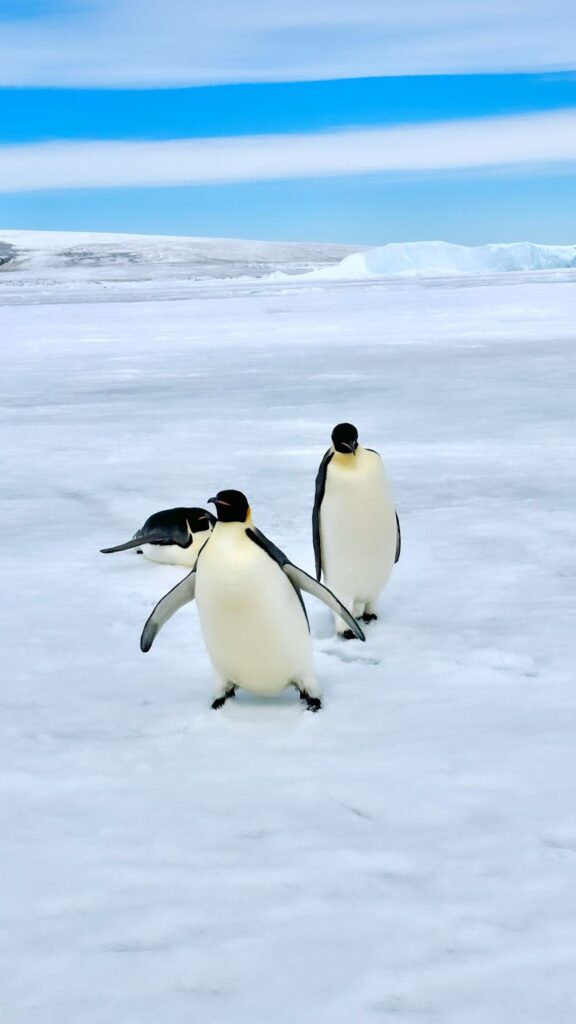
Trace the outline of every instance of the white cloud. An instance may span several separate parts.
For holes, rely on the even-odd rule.
[[[221,82],[298,80],[383,75],[507,70],[568,69],[576,66],[576,7],[573,0],[455,0],[321,0],[292,0],[288,3],[265,0],[84,0],[63,6],[60,0],[52,0],[53,15],[3,22],[0,33],[0,85],[101,85],[192,84]]]
[[[352,130],[304,134],[141,142],[123,141],[57,142],[0,147],[0,192],[19,192],[32,190],[124,186],[162,186],[250,181],[374,173],[520,166],[576,160],[576,109],[560,112],[514,117],[486,118],[367,130]]]

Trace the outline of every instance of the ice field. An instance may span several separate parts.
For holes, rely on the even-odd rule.
[[[576,1015],[575,613],[576,609],[575,432],[576,269],[434,279],[307,277],[302,272],[344,259],[351,247],[233,250],[225,243],[174,255],[172,243],[147,240],[60,239],[0,231],[8,256],[0,272],[3,607],[0,872],[2,1020],[9,1024],[573,1024]],[[329,611],[308,599],[324,708],[317,716],[303,711],[293,692],[268,702],[242,694],[218,713],[210,710],[212,677],[193,604],[167,623],[149,655],[139,652],[139,633],[155,602],[186,573],[129,553],[105,556],[98,549],[127,539],[152,512],[179,504],[202,505],[219,487],[245,490],[257,525],[308,572],[313,566],[310,520],[316,469],[339,419],[357,423],[362,443],[381,450],[403,524],[403,551],[366,644],[336,640]]]

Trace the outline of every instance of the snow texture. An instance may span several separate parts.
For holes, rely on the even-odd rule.
[[[94,266],[82,285],[17,268],[0,274],[3,559],[2,824],[0,828],[3,1020],[10,1024],[391,1024],[572,1024],[575,1018],[576,890],[574,623],[575,603],[574,364],[576,272],[440,281],[186,280],[169,276],[159,261],[144,281]],[[97,549],[129,537],[151,512],[181,504],[200,505],[218,488],[239,487],[251,497],[256,524],[305,569],[313,569],[310,521],[315,471],[337,420],[357,422],[363,443],[382,451],[403,525],[403,551],[365,645],[335,639],[328,610],[308,602],[325,707],[319,715],[306,714],[292,693],[269,701],[242,694],[218,713],[209,710],[212,679],[193,604],[171,619],[146,657],[137,649],[140,630],[155,602],[186,573],[127,553],[104,557]]]
[[[356,252],[346,257],[335,267],[311,271],[314,276],[320,278],[353,279],[394,276],[447,276],[490,275],[504,273],[576,268],[576,245],[568,246],[545,245],[533,243],[505,243],[471,247],[439,241],[431,242],[393,243],[364,252]]]

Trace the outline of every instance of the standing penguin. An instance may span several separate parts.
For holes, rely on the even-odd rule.
[[[220,708],[238,687],[259,695],[273,695],[294,684],[309,710],[316,711],[321,708],[320,691],[314,674],[312,643],[301,589],[321,600],[345,621],[351,632],[361,640],[365,639],[362,630],[347,610],[329,590],[295,565],[253,525],[250,507],[244,494],[235,490],[223,490],[210,500],[216,505],[218,519],[209,544],[201,551],[195,569],[160,601],[145,625],[140,644],[142,651],[149,651],[159,629],[185,603],[196,599],[202,631],[215,674],[214,709]]]
[[[101,549],[101,553],[113,553],[134,548],[151,560],[162,563],[180,565],[191,567],[195,564],[200,551],[210,536],[216,520],[212,513],[202,508],[177,507],[155,513],[147,519],[142,528],[138,530],[130,541],[105,549]]]
[[[377,452],[359,445],[357,428],[350,423],[339,423],[332,432],[332,445],[323,458],[317,475],[313,516],[313,537],[317,580],[323,574],[326,583],[355,616],[366,622],[376,619],[375,603],[400,555],[401,543],[399,520],[394,507],[381,458]],[[341,616],[335,615],[337,632],[347,640],[355,636]]]

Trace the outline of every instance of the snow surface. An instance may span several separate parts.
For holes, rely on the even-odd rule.
[[[97,268],[82,303],[62,279],[48,287],[19,271],[3,272],[1,404],[3,547],[2,825],[0,829],[3,1017],[7,1024],[387,1024],[572,1024],[575,1018],[576,884],[574,624],[576,563],[574,459],[576,274],[429,282],[205,281],[194,290],[188,282],[166,281],[160,263],[150,281],[99,287],[109,271]],[[153,605],[186,571],[127,554],[103,557],[97,549],[128,537],[152,511],[181,504],[202,504],[218,487],[242,487],[252,500],[256,524],[307,570],[314,565],[309,525],[314,476],[335,421],[357,421],[364,442],[381,450],[387,465],[403,525],[403,552],[366,645],[335,640],[328,610],[309,602],[325,710],[313,717],[292,696],[266,701],[244,695],[217,714],[210,710],[211,672],[192,605],[167,624],[149,656],[138,651],[139,631]]]
[[[346,257],[334,267],[310,271],[317,278],[356,279],[378,276],[461,276],[576,268],[576,246],[557,246],[532,243],[504,243],[470,247],[439,241],[426,241],[410,243],[392,243],[364,252],[356,252]]]

